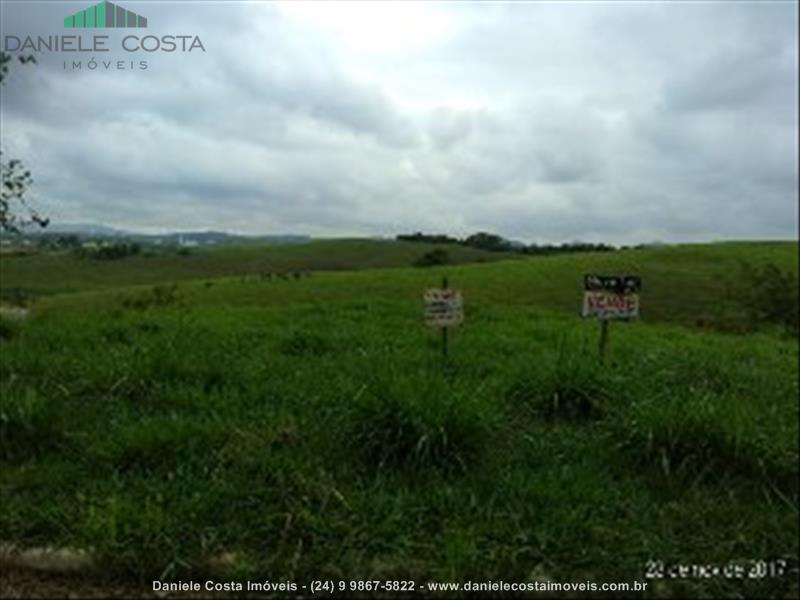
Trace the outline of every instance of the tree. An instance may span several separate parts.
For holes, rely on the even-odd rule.
[[[467,237],[462,244],[483,250],[494,251],[510,251],[512,247],[511,243],[500,236],[495,234],[484,232],[478,232]]]
[[[413,262],[413,265],[419,267],[425,267],[441,265],[447,265],[450,261],[449,253],[446,250],[439,248],[434,249],[434,250],[427,252]]]
[[[30,171],[26,169],[20,160],[12,159],[7,163],[2,160],[2,150],[0,150],[0,200],[0,232],[19,232],[21,226],[31,222],[45,228],[50,220],[40,215],[28,205],[25,194],[33,181]],[[0,85],[4,84],[12,59],[9,54],[0,51]],[[18,61],[23,64],[36,61],[33,56],[19,56]]]

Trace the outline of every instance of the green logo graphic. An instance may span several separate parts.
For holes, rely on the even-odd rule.
[[[64,28],[147,28],[147,19],[108,1],[104,1],[64,18]]]

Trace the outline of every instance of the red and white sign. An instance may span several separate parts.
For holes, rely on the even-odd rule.
[[[605,290],[593,290],[584,292],[583,310],[582,313],[583,317],[590,317],[594,316],[600,319],[626,319],[637,318],[639,315],[639,295],[636,293],[617,293]]]

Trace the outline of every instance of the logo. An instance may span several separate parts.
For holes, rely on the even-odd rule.
[[[147,19],[108,1],[104,1],[64,18],[64,28],[147,28]]]
[[[63,19],[64,27],[68,29],[106,29],[117,30],[135,28],[136,32],[109,31],[95,32],[82,31],[40,35],[20,33],[7,35],[3,34],[0,49],[3,53],[38,54],[61,54],[64,70],[78,71],[145,70],[149,69],[148,56],[190,53],[194,51],[205,53],[206,49],[198,35],[180,33],[142,32],[137,30],[148,28],[148,19],[112,2],[105,0],[86,8]]]

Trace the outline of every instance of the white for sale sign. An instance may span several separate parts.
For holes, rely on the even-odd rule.
[[[424,295],[425,307],[425,319],[427,324],[434,327],[451,327],[456,326],[462,323],[464,318],[463,309],[463,299],[460,291],[455,289],[445,288],[431,288],[426,291]]]

